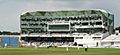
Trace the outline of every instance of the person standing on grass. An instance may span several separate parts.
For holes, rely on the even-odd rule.
[[[38,48],[36,43],[34,46],[36,48]]]
[[[78,51],[79,49],[80,48],[78,44],[77,45]]]
[[[7,46],[7,43],[5,43],[4,48],[8,47]]]
[[[33,43],[32,42],[32,46],[36,48],[37,48],[37,44]]]
[[[68,44],[66,47],[66,51],[68,51]]]
[[[83,47],[85,48],[85,52],[89,51],[88,50],[88,46],[86,45]]]

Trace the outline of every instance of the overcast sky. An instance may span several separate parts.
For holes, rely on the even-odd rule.
[[[118,26],[120,26],[120,0],[0,0],[0,30],[5,31],[19,31],[20,29],[20,14],[21,14],[27,11],[34,11],[49,10],[74,10],[89,9],[103,9],[112,13],[115,15],[115,27]]]

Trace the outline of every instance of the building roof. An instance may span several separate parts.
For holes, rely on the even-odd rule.
[[[106,14],[104,13],[108,14],[106,13],[113,14],[111,13],[101,9],[92,9],[90,10],[63,10],[59,11],[61,10],[57,11],[42,11],[28,12],[28,11],[21,14],[21,16],[62,16],[67,15],[65,16],[70,16],[75,15],[73,16],[77,15],[75,16],[81,15],[94,14],[99,14],[103,13]]]

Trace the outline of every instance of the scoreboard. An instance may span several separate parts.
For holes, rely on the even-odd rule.
[[[48,24],[47,30],[52,32],[53,31],[70,31],[70,24],[68,23],[51,23],[53,24]]]

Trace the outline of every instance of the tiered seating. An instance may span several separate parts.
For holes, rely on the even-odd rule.
[[[120,35],[115,39],[116,40],[120,40]]]
[[[119,37],[115,35],[111,35],[104,39],[105,40],[114,40]]]

